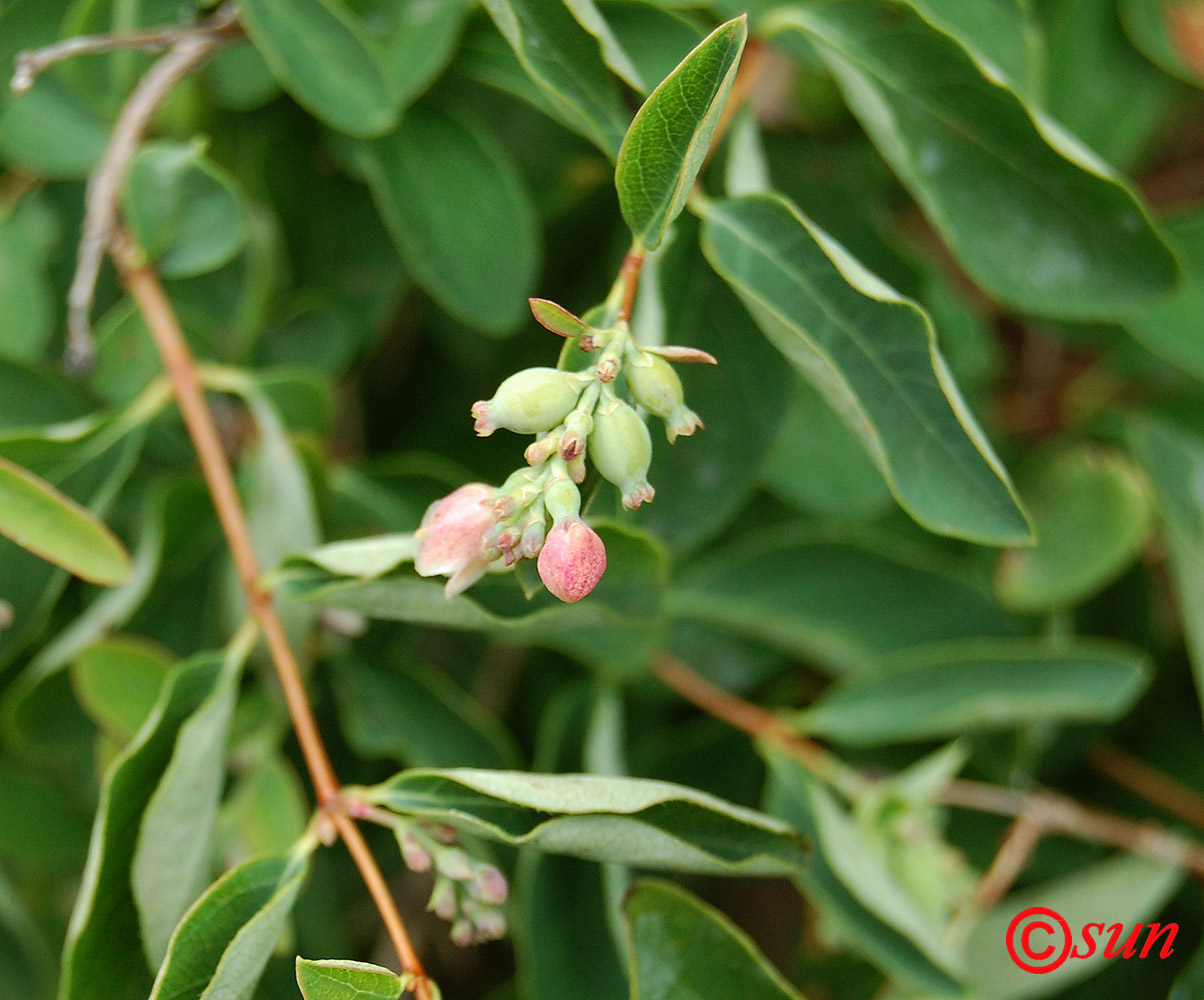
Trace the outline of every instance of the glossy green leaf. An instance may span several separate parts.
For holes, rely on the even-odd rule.
[[[1062,451],[1047,458],[1021,489],[1036,526],[1038,541],[1035,547],[1009,550],[1001,555],[995,578],[995,593],[1004,606],[1020,612],[1042,612],[1078,603],[1110,583],[1134,560],[1146,542],[1151,516],[1148,496],[1137,470],[1121,455],[1086,446]]]
[[[1060,993],[1075,983],[1099,971],[1105,966],[1104,947],[1110,936],[1105,933],[1096,935],[1094,953],[1085,958],[1078,957],[1041,974],[1024,971],[1010,958],[1006,944],[1008,928],[1019,913],[1032,906],[1046,907],[1059,913],[1072,931],[1073,944],[1080,954],[1089,950],[1081,928],[1092,922],[1123,925],[1122,949],[1133,926],[1155,917],[1182,883],[1183,875],[1179,868],[1138,855],[1124,854],[1009,895],[988,912],[974,930],[967,944],[967,974],[979,994],[989,1000],[1031,1000]],[[1059,954],[1065,939],[1058,929],[1053,936],[1037,929],[1031,935],[1031,946],[1037,954],[1052,945],[1051,957]],[[1142,931],[1138,952],[1147,939],[1148,928]],[[1165,933],[1150,954],[1155,955],[1166,938]]]
[[[136,733],[152,710],[171,667],[171,658],[157,645],[133,636],[117,636],[89,647],[77,655],[71,665],[72,682],[81,706],[98,725],[120,744],[127,743]]]
[[[573,17],[562,0],[481,0],[483,5],[510,46],[522,67],[537,86],[543,100],[556,109],[556,114],[610,157],[616,156],[629,121],[618,84],[604,63],[596,41]]]
[[[866,844],[832,800],[796,761],[771,751],[767,756],[770,772],[766,808],[812,839],[815,846],[811,866],[794,881],[805,898],[819,910],[828,924],[838,933],[841,943],[863,955],[887,974],[934,996],[962,997],[964,993],[950,962],[947,946],[940,942],[932,928],[877,857],[866,857]],[[848,837],[848,845],[842,845],[841,837]]]
[[[245,209],[231,179],[205,157],[201,146],[157,142],[144,145],[131,163],[125,179],[122,213],[139,247],[165,278],[190,277],[216,270],[234,258],[246,241]]]
[[[1113,318],[1171,290],[1179,276],[1175,258],[1152,225],[1142,205],[1108,167],[986,73],[967,51],[901,0],[840,0],[831,3],[787,10],[774,24],[777,29],[802,31],[834,73],[854,113],[966,271],[987,293],[1012,306],[1062,318]]]
[[[635,884],[624,902],[624,916],[628,935],[633,995],[645,1000],[686,1000],[711,995],[718,983],[733,995],[750,1000],[802,1000],[799,994],[746,935],[721,913],[681,888],[662,881],[642,880]]]
[[[1150,144],[1164,126],[1175,84],[1134,49],[1122,29],[1115,0],[1055,0],[1037,6],[1046,39],[1048,73],[1047,96],[1044,105],[1051,117],[1120,171],[1140,167],[1149,153]],[[1182,262],[1186,264],[1180,248],[1164,225],[1163,230]]]
[[[379,966],[348,960],[310,960],[298,957],[296,961],[297,983],[305,1000],[397,1000],[402,991],[402,981],[399,975]]]
[[[341,5],[330,0],[247,0],[240,8],[240,21],[282,87],[315,117],[339,131],[358,137],[381,135],[396,123],[398,108],[388,79],[361,25]]]
[[[453,316],[490,332],[501,333],[514,328],[526,313],[526,300],[534,290],[539,263],[539,247],[535,213],[524,185],[506,151],[481,125],[457,113],[421,106],[408,110],[395,132],[360,148],[358,155],[382,218],[415,279]]]
[[[747,18],[741,17],[723,24],[697,46],[669,76],[657,86],[636,115],[623,140],[616,167],[615,180],[621,211],[637,242],[651,250],[660,245],[669,226],[685,206],[706,155],[736,73],[747,36]]]
[[[5,459],[0,458],[0,533],[25,549],[88,581],[109,586],[121,583],[130,574],[131,562],[124,546],[96,516],[70,499],[47,482]]]
[[[675,549],[686,549],[717,533],[737,515],[753,490],[755,473],[768,451],[787,410],[792,375],[788,367],[757,330],[735,297],[712,271],[697,249],[695,220],[686,217],[678,223],[679,235],[651,267],[646,262],[641,283],[641,298],[650,294],[649,281],[655,279],[665,319],[658,339],[678,338],[717,357],[719,365],[683,364],[674,366],[682,383],[686,404],[696,411],[707,427],[669,445],[660,421],[652,421],[653,460],[648,479],[656,488],[656,502],[642,506],[636,520]]]
[[[251,633],[236,639],[226,653],[221,674],[211,692],[179,729],[173,754],[141,818],[131,874],[144,951],[152,968],[158,965],[165,955],[168,941],[178,921],[209,881],[211,837],[226,773],[226,745],[243,665],[254,640]]]
[[[467,769],[435,770],[407,770],[365,792],[371,802],[399,813],[448,823],[501,842],[594,860],[651,868],[722,875],[791,874],[807,866],[806,842],[776,820],[696,790],[662,781],[583,774],[568,775]]]
[[[946,639],[1013,635],[1019,630],[1016,621],[996,607],[989,597],[952,575],[908,557],[884,555],[862,545],[803,527],[790,526],[759,533],[680,570],[669,598],[669,612],[675,619],[701,622],[769,643],[836,672],[860,672],[902,649]]]
[[[392,89],[394,101],[403,109],[427,89],[452,58],[471,5],[467,0],[446,0],[432,3],[427,0],[376,0],[369,7],[369,17],[382,18],[387,26],[380,43],[382,69]]]
[[[1005,471],[964,403],[936,343],[935,333],[926,312],[868,272],[832,239],[801,216],[789,202],[777,195],[756,195],[705,204],[701,243],[709,261],[734,289],[768,338],[824,395],[858,435],[902,507],[920,524],[935,532],[989,544],[1023,544],[1030,540],[1030,528]]]
[[[599,9],[594,0],[564,0],[566,6],[580,25],[598,41],[604,62],[617,75],[632,87],[646,93],[651,84],[643,79],[639,71],[615,35],[607,19]]]
[[[983,730],[1020,726],[1042,722],[1113,721],[1129,710],[1148,684],[1150,672],[1146,658],[1133,648],[1084,640],[1056,646],[1033,640],[949,643],[918,650],[878,673],[844,679],[826,690],[813,706],[793,716],[800,731],[847,745],[871,745],[932,740]]]
[[[149,1000],[242,1000],[250,996],[282,933],[307,869],[306,858],[275,857],[253,859],[224,874],[190,909],[172,935],[167,954],[155,981]]]
[[[179,729],[211,692],[220,674],[220,659],[206,655],[184,663],[170,676],[152,713],[132,743],[115,759],[106,775],[94,824],[82,885],[75,904],[63,954],[59,1000],[145,1000],[151,986],[151,976],[143,957],[139,923],[130,877],[141,819],[171,759]]]
[[[1149,59],[1165,71],[1199,87],[1204,87],[1204,55],[1198,46],[1201,29],[1199,8],[1190,2],[1167,2],[1163,0],[1120,0],[1118,7],[1125,30],[1135,46]]]
[[[640,672],[658,647],[666,569],[663,554],[648,537],[614,525],[595,524],[608,552],[609,570],[588,598],[569,606],[544,593],[527,602],[511,579],[488,576],[467,595],[445,598],[443,582],[419,579],[408,571],[371,581],[342,577],[318,570],[293,569],[281,578],[281,591],[293,599],[355,611],[373,617],[453,629],[485,632],[511,644],[540,645],[570,653],[602,667],[623,672]]]
[[[1185,280],[1176,292],[1126,320],[1126,328],[1141,345],[1199,379],[1204,379],[1204,339],[1199,336],[1199,318],[1204,307],[1204,210],[1192,210],[1174,216],[1164,223],[1164,229],[1184,266]]]
[[[1032,21],[1029,0],[907,0],[930,22],[955,37],[982,61],[986,61],[1003,74],[1018,93],[1036,98],[1040,95],[1044,67],[1041,35]]]
[[[335,688],[346,738],[357,752],[367,757],[398,759],[413,766],[506,768],[517,766],[521,757],[515,740],[498,721],[444,675],[415,662],[395,663],[389,668],[362,659],[342,658],[333,661]]]
[[[413,560],[417,551],[418,541],[412,532],[406,532],[360,538],[346,541],[328,543],[304,554],[302,559],[336,575],[357,577],[363,579],[373,579],[384,575],[402,564]]]
[[[646,3],[641,0],[607,0],[603,8],[607,23],[618,44],[636,69],[646,92],[670,74],[706,34],[699,22],[687,14],[665,9],[666,5]]]
[[[1129,442],[1149,481],[1171,572],[1176,604],[1182,619],[1185,640],[1192,664],[1197,690],[1204,702],[1204,506],[1200,500],[1200,484],[1204,482],[1204,439],[1158,418],[1146,417],[1134,421],[1129,432]]]

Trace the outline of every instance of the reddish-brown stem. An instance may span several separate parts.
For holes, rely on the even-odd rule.
[[[113,236],[112,255],[120,275],[146,323],[176,397],[186,427],[193,444],[251,613],[261,626],[316,795],[320,810],[329,818],[351,854],[375,902],[405,971],[416,976],[415,993],[422,1000],[429,1000],[429,991],[423,970],[379,868],[354,822],[342,811],[337,780],[311,708],[298,663],[269,593],[260,585],[261,572],[254,551],[247,518],[197,372],[197,367],[174,311],[153,268],[148,267],[127,233],[119,227]]]
[[[641,249],[633,248],[626,255],[619,271],[618,280],[622,288],[623,293],[617,316],[617,321],[627,323],[630,319],[638,286],[639,275],[644,262],[645,256]]]
[[[1204,831],[1204,797],[1143,761],[1114,746],[1100,744],[1089,753],[1089,761],[1097,771],[1138,796]]]
[[[976,781],[956,779],[949,782],[938,799],[944,804],[1007,816],[1028,818],[1028,827],[1013,853],[1018,857],[1022,846],[1028,852],[1036,845],[1030,839],[1056,832],[1119,848],[1185,868],[1198,878],[1204,878],[1204,846],[1150,823],[1143,823],[1087,807],[1062,795],[1048,791],[1024,792]],[[654,662],[653,674],[695,706],[738,729],[775,746],[797,759],[807,770],[851,796],[870,786],[874,779],[846,765],[818,743],[794,732],[778,716],[712,684],[683,662],[667,655]],[[999,862],[1011,868],[1015,858]],[[998,873],[1000,883],[1006,873],[1006,869]]]

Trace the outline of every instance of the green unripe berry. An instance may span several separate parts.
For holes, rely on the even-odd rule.
[[[653,498],[653,491],[646,479],[652,452],[651,438],[644,422],[629,404],[614,398],[602,403],[595,413],[594,426],[588,441],[589,457],[602,476],[620,488],[623,504],[633,509]]]
[[[519,372],[504,380],[491,400],[477,402],[472,408],[476,432],[481,436],[488,436],[499,428],[527,434],[547,431],[557,426],[575,406],[583,388],[591,380],[588,376],[545,367],[533,367]]]

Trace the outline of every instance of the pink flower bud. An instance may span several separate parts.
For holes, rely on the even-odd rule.
[[[606,569],[606,551],[601,539],[581,518],[572,517],[556,523],[548,534],[537,563],[539,575],[549,591],[560,600],[569,603],[576,602],[591,592],[597,584]]]
[[[483,575],[489,563],[480,550],[485,536],[497,521],[492,508],[494,488],[482,483],[469,483],[429,506],[416,535],[421,541],[415,559],[415,570],[422,576],[449,575],[445,593],[450,597],[461,592]]]
[[[430,869],[432,862],[431,856],[411,833],[405,833],[399,839],[399,843],[404,862],[409,869],[415,872],[424,872]]]
[[[441,919],[451,921],[459,911],[454,882],[445,878],[437,878],[430,898],[427,905],[427,909],[433,912]]]
[[[479,864],[475,870],[470,891],[479,902],[488,906],[496,906],[505,902],[508,894],[508,886],[505,877],[495,866],[488,864]]]

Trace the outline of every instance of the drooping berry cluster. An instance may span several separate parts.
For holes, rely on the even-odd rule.
[[[708,353],[684,347],[646,348],[636,343],[625,319],[596,328],[547,300],[531,299],[534,317],[548,329],[575,342],[579,350],[598,359],[580,372],[542,366],[525,369],[503,380],[493,397],[472,405],[476,433],[487,437],[500,428],[537,437],[524,451],[527,466],[516,471],[498,489],[479,482],[466,485],[431,505],[417,534],[421,541],[414,565],[421,576],[448,575],[447,596],[461,592],[491,568],[507,568],[523,558],[537,558],[538,573],[550,592],[563,601],[576,602],[594,589],[606,567],[606,553],[601,538],[581,519],[579,485],[585,478],[587,461],[620,490],[623,504],[632,510],[653,499],[655,491],[646,478],[652,455],[652,441],[643,417],[617,390],[620,374],[633,402],[664,422],[669,443],[703,426],[697,415],[685,406],[680,379],[665,359],[716,363]]]

